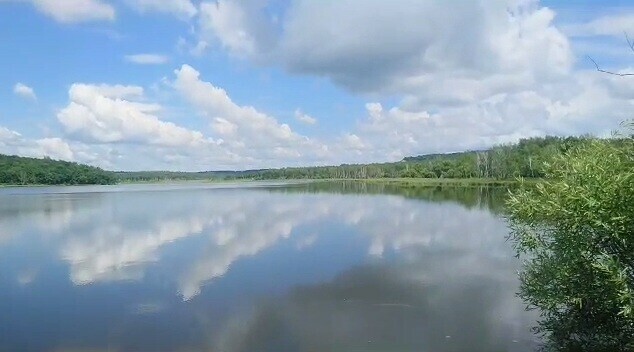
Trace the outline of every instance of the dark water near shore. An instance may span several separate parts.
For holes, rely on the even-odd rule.
[[[0,188],[0,351],[495,351],[533,351],[537,345],[529,329],[535,318],[516,297],[518,262],[505,238],[507,230],[499,209],[505,191],[481,187],[407,189],[355,183],[247,187],[243,185],[187,185],[21,188]]]

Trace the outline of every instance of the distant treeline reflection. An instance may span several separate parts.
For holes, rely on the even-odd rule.
[[[448,185],[437,185],[426,187],[405,186],[399,183],[376,183],[364,181],[341,180],[339,181],[330,181],[303,183],[281,187],[271,187],[272,191],[288,193],[298,192],[321,193],[358,194],[392,194],[414,199],[425,200],[432,202],[453,202],[458,203],[468,208],[481,208],[488,209],[496,213],[501,213],[504,208],[505,198],[508,194],[508,187],[515,187],[511,184],[507,187],[496,187],[485,185],[475,185],[468,187]]]

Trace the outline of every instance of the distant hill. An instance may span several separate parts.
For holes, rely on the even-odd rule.
[[[67,185],[90,184],[113,184],[117,181],[112,172],[108,172],[96,167],[89,166],[71,162],[53,160],[49,158],[42,159],[4,155],[0,154],[0,184],[23,185]]]

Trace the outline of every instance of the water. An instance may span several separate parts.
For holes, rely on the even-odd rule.
[[[535,318],[516,297],[518,263],[505,237],[508,230],[499,212],[500,196],[490,189],[408,189],[354,184],[305,184],[268,186],[260,183],[257,187],[192,185],[13,188],[0,189],[0,351],[454,351],[531,351],[537,346],[529,329]]]

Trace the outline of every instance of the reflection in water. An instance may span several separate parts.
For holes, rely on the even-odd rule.
[[[0,245],[8,241],[14,236],[18,236],[25,232],[32,230],[40,230],[49,234],[57,233],[66,228],[73,217],[77,199],[71,197],[52,195],[37,197],[26,195],[14,195],[16,196],[6,197],[7,201],[0,202],[0,241]]]
[[[1,267],[0,272],[36,295],[40,278],[60,291],[52,296],[73,306],[82,302],[82,313],[102,323],[87,335],[82,328],[66,342],[82,341],[94,349],[117,345],[119,350],[142,350],[206,349],[228,351],[393,350],[448,350],[525,351],[533,344],[528,328],[533,320],[513,294],[517,286],[515,271],[517,264],[505,240],[505,222],[490,212],[491,192],[482,189],[456,192],[395,195],[363,195],[377,191],[339,187],[337,195],[316,184],[290,187],[257,190],[185,188],[168,192],[108,192],[57,194],[0,195],[0,225],[10,233],[0,244],[0,256],[10,265]],[[80,286],[65,288],[57,276],[58,263],[65,263],[66,280]],[[59,319],[79,324],[85,317],[60,313]],[[2,290],[0,299],[16,300],[15,291]],[[50,299],[39,303],[56,310],[58,302]],[[37,320],[28,322],[45,330],[52,328]],[[1,335],[7,322],[0,321]],[[7,307],[0,303],[0,316]],[[106,335],[92,336],[103,330]],[[54,340],[65,342],[62,335]],[[44,340],[40,346],[50,348]]]
[[[228,197],[219,201],[222,206],[216,213],[219,219],[208,231],[208,242],[203,252],[179,281],[180,292],[186,301],[200,293],[200,287],[208,280],[219,277],[225,274],[234,261],[241,257],[254,255],[281,240],[289,237],[295,227],[315,221],[328,215],[333,205],[319,200],[309,202],[303,197],[292,199],[285,199],[267,194],[256,193],[247,198]]]
[[[439,255],[419,259],[403,266],[378,267],[374,266],[355,268],[327,283],[297,288],[282,299],[265,302],[249,315],[243,316],[240,324],[232,323],[216,339],[216,350],[227,351],[479,351],[499,351],[520,350],[528,345],[525,329],[526,318],[508,314],[508,308],[514,306],[514,296],[496,288],[497,280],[485,277],[472,278],[467,275],[451,276],[434,280],[418,280],[417,271],[448,263]]]
[[[442,185],[423,187],[397,183],[373,182],[343,180],[341,181],[322,181],[292,184],[287,187],[274,189],[275,191],[287,193],[313,193],[346,194],[376,194],[383,195],[388,194],[397,195],[409,198],[434,202],[455,202],[469,209],[476,208],[486,209],[494,213],[500,213],[504,206],[504,198],[508,193],[508,187],[491,187],[483,185],[472,185],[463,187],[448,185]]]
[[[137,280],[143,278],[143,267],[147,264],[158,260],[158,250],[164,245],[182,238],[201,232],[203,228],[203,220],[197,216],[181,219],[159,219],[147,229],[140,230],[122,227],[117,224],[105,224],[88,233],[73,235],[63,244],[60,250],[62,259],[69,262],[72,282],[76,284],[85,284],[99,281],[120,280]]]

